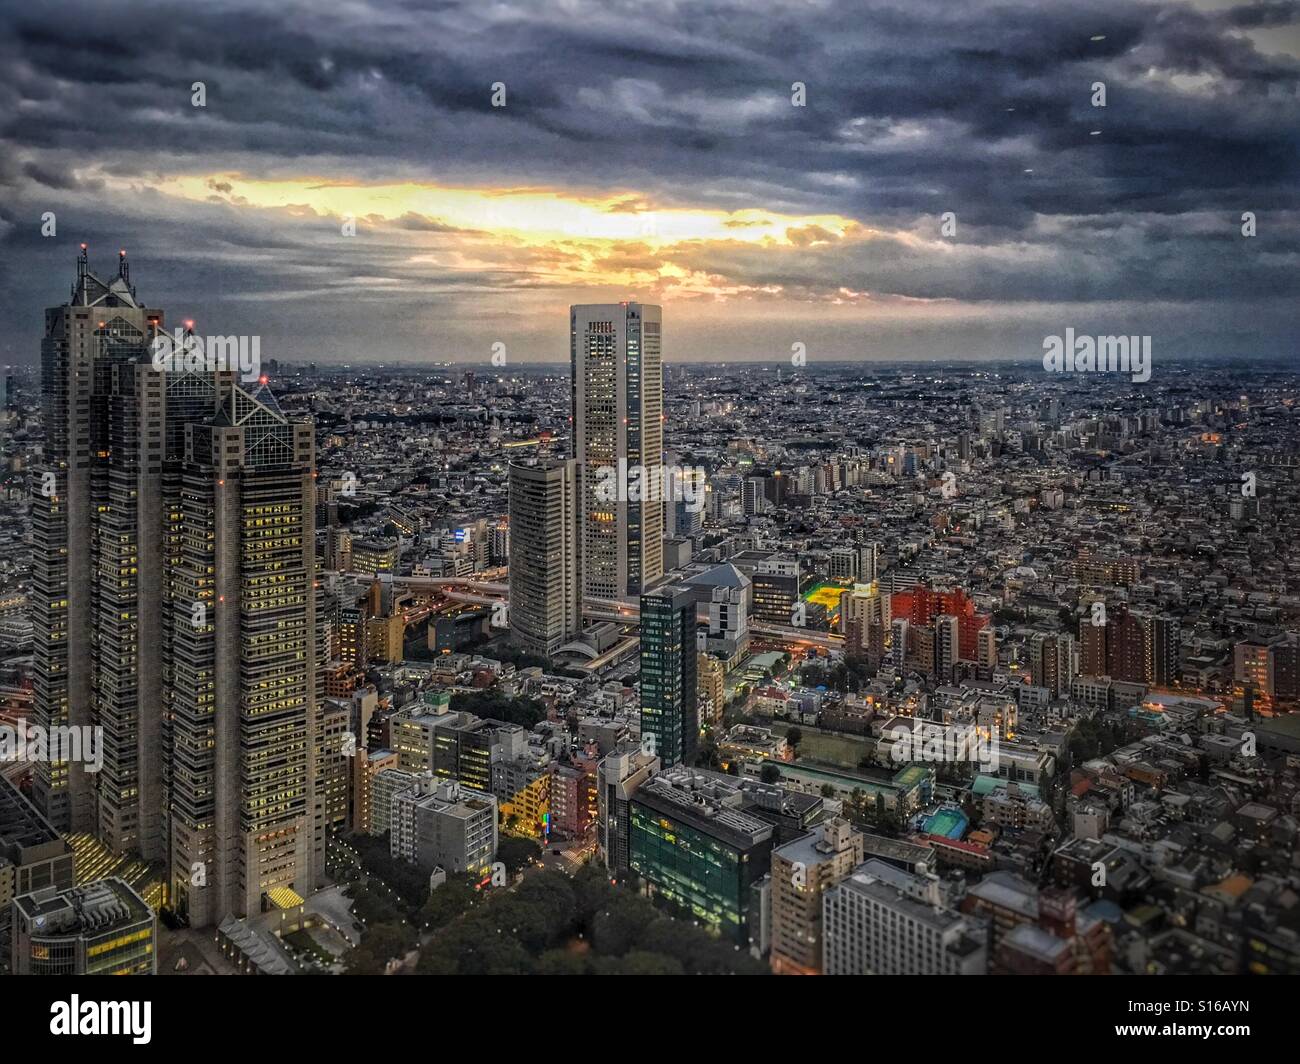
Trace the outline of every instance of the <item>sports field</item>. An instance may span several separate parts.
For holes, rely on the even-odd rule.
[[[805,601],[822,606],[829,611],[837,610],[841,596],[851,585],[836,582],[820,581],[807,591],[803,597]]]
[[[964,833],[968,823],[967,818],[955,809],[942,808],[929,817],[925,824],[925,831],[931,834],[959,840]]]

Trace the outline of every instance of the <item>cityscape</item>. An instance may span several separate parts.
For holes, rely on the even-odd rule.
[[[909,232],[874,210],[721,182],[694,191],[688,166],[672,205],[617,207],[558,191],[543,161],[534,181],[502,174],[490,209],[443,189],[398,194],[378,180],[331,204],[330,187],[242,157],[219,170],[184,162],[132,178],[115,155],[53,177],[18,107],[2,138],[19,152],[0,219],[11,242],[0,389],[0,973],[16,975],[1300,975],[1300,364],[1295,355],[1295,198],[1245,164],[1211,224],[1203,189],[1057,209],[1023,192],[1035,222],[972,219],[976,233],[1004,228],[997,252],[954,246],[965,282],[811,278],[876,241],[892,241],[900,275],[925,272],[971,208],[930,204]],[[1297,73],[1294,5],[1119,5],[1070,54],[1114,40],[1112,101],[1164,31],[1133,8],[1185,19],[1188,49],[1229,39],[1242,53],[1207,76],[1227,82],[1273,63],[1294,112]],[[1133,261],[1084,283],[1033,250],[1038,235],[1088,214],[1097,240],[1112,212],[1148,218]],[[241,226],[266,216],[265,253],[286,266],[277,290],[242,232],[188,273],[175,238],[210,233],[214,211]],[[391,292],[348,255],[365,239],[436,275],[418,328],[405,320],[421,297],[395,273]],[[57,34],[12,14],[30,62],[11,85],[24,102]],[[1183,314],[1168,291],[1199,254],[1226,280]],[[553,263],[527,226],[565,225],[584,262]],[[533,80],[477,76],[487,113]],[[329,277],[292,268],[310,226]],[[776,85],[782,107],[801,108],[813,76]],[[634,217],[632,236],[592,220],[602,210]],[[1088,23],[1059,13],[1041,27],[1045,37]],[[181,71],[185,109],[209,88]],[[136,195],[165,225],[141,229]],[[1274,142],[1294,149],[1295,113]],[[1098,264],[1138,239],[1120,233]],[[344,92],[323,65],[319,92]],[[1151,92],[1200,93],[1177,80]]]

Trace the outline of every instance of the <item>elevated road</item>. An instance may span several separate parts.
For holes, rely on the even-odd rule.
[[[483,605],[508,602],[508,584],[461,577],[394,576],[382,573],[379,579],[396,587],[435,591],[454,601]],[[799,627],[754,621],[749,625],[752,633],[791,643],[816,646],[828,650],[843,650],[844,635],[834,632],[822,632]],[[639,603],[623,599],[588,598],[584,601],[583,614],[587,619],[634,625],[639,623]]]

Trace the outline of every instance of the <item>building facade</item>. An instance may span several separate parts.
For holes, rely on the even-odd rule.
[[[512,464],[509,469],[510,554],[510,625],[512,637],[525,651],[548,658],[580,634],[582,583],[578,565],[579,553],[577,518],[577,463],[572,460],[554,460],[533,465]]]
[[[689,918],[694,919],[742,946],[748,946],[752,887],[768,873],[775,830],[773,825],[736,808],[705,778],[683,768],[651,778],[636,791],[629,804],[629,867],[644,879],[649,891]]]
[[[572,454],[578,467],[580,510],[579,560],[584,598],[612,599],[638,595],[663,575],[662,541],[665,527],[665,504],[662,493],[663,411],[661,307],[631,303],[571,306],[570,310],[570,344],[572,383]],[[633,478],[638,480],[642,490],[630,490]],[[617,489],[611,499],[607,488],[612,482]]]
[[[63,890],[53,886],[16,898],[12,907],[12,973],[24,975],[157,975],[157,916],[131,886],[117,877]]]
[[[179,501],[171,533],[170,638],[166,644],[164,706],[169,723],[170,892],[173,908],[197,927],[218,923],[227,915],[246,916],[261,912],[270,891],[285,886],[305,894],[318,885],[314,756],[319,718],[316,639],[314,432],[310,422],[288,420],[263,383],[249,389],[230,379],[224,382],[220,413],[207,424],[190,426]]]
[[[653,736],[655,753],[666,767],[692,762],[698,743],[698,693],[695,596],[688,588],[665,587],[642,595],[640,601],[640,661],[641,737]]]

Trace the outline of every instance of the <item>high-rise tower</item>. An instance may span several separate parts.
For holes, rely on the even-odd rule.
[[[663,576],[664,501],[662,488],[663,388],[661,353],[661,307],[631,303],[571,306],[569,310],[572,380],[572,456],[578,461],[580,511],[579,546],[584,597],[609,599],[637,596]],[[612,500],[607,489],[612,483],[617,489]]]
[[[42,356],[42,390],[45,431],[44,463],[33,478],[33,532],[34,718],[38,727],[102,728],[103,767],[95,774],[87,764],[55,759],[35,764],[33,799],[58,830],[95,832],[120,851],[137,850],[152,860],[161,857],[160,815],[161,721],[157,627],[161,613],[161,561],[157,536],[140,535],[140,515],[158,513],[166,445],[167,398],[162,375],[149,365],[149,344],[164,315],[141,304],[130,281],[125,251],[119,253],[118,274],[106,282],[89,270],[87,247],[82,244],[70,301],[46,311]]]
[[[510,625],[514,639],[528,652],[549,657],[581,632],[581,582],[578,568],[576,463],[572,459],[543,461],[534,465],[512,464],[509,469],[510,554],[509,558],[510,602]]]
[[[35,764],[35,802],[59,830],[92,832],[114,850],[170,865],[168,902],[198,926],[257,911],[277,886],[311,890],[321,859],[325,818],[313,816],[313,744],[322,706],[315,675],[321,666],[315,601],[313,429],[310,423],[288,421],[264,385],[243,386],[225,368],[159,369],[152,352],[164,315],[139,303],[121,251],[117,276],[106,282],[90,272],[84,244],[70,302],[47,311],[42,353],[46,467],[36,470],[33,509],[34,718],[37,725],[99,729],[102,766],[56,759]]]
[[[167,709],[171,724],[170,791],[171,895],[173,907],[197,927],[260,911],[279,887],[306,893],[317,885],[313,765],[318,717],[314,527],[314,431],[309,421],[289,421],[264,383],[248,387],[226,376],[218,415],[208,423],[190,426],[175,529],[170,604],[172,634],[168,657]]]
[[[663,586],[640,596],[640,665],[641,737],[654,736],[652,753],[660,758],[664,768],[679,764],[693,764],[699,736],[696,616],[696,600],[691,589],[680,586]]]

